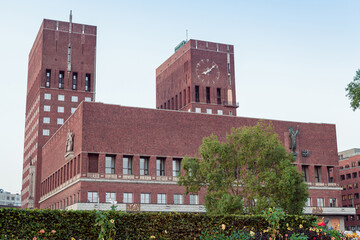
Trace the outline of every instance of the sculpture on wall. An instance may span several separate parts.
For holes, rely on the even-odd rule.
[[[67,135],[66,144],[66,153],[71,152],[73,152],[73,148],[74,144],[73,139],[74,135],[71,131],[70,128]]]
[[[296,138],[299,133],[299,125],[297,125],[297,129],[296,133],[291,125],[289,128],[289,141],[290,139],[289,149],[294,153],[295,153],[296,147]]]

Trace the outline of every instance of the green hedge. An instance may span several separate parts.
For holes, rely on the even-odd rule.
[[[202,234],[214,232],[221,230],[221,225],[225,224],[226,228],[224,232],[229,233],[233,230],[239,230],[245,227],[254,231],[261,231],[269,226],[262,216],[237,216],[233,215],[223,216],[216,216],[204,214],[186,213],[128,213],[107,211],[109,218],[115,220],[116,239],[149,239],[153,235],[157,239],[161,238],[170,239],[192,239],[197,238]],[[5,209],[0,209],[0,239],[6,235],[10,239],[31,239],[38,234],[41,229],[45,229],[45,234],[55,230],[56,232],[51,239],[70,239],[73,237],[76,239],[97,239],[100,231],[100,227],[95,225],[96,211],[85,211],[39,210]],[[286,230],[286,223],[293,227],[297,227],[301,224],[306,228],[310,226],[317,218],[313,216],[297,216],[287,215],[285,221],[281,223],[282,229]]]

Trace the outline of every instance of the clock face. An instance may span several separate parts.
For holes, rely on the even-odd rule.
[[[202,59],[197,63],[196,68],[196,72],[198,79],[207,84],[212,84],[216,83],[220,76],[220,71],[218,65],[213,61],[209,59]]]

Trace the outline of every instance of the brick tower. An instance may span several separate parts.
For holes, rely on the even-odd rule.
[[[85,101],[94,101],[95,95],[95,72],[96,50],[96,26],[72,23],[72,16],[70,12],[70,21],[66,22],[44,19],[29,55],[26,107],[26,116],[25,125],[22,191],[22,208],[39,208],[41,172],[42,160],[41,154],[43,146],[76,109],[80,102]]]
[[[235,86],[234,57],[234,49],[233,45],[195,40],[182,41],[175,49],[175,53],[156,69],[156,107],[159,109],[165,109],[186,111],[224,115],[232,115],[236,116],[236,109],[239,105],[236,101]]]

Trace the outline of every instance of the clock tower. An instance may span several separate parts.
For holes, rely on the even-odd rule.
[[[236,109],[239,105],[236,101],[235,88],[234,57],[234,49],[233,45],[202,41],[192,39],[188,41],[182,41],[175,49],[175,53],[156,69],[156,105],[157,109],[162,109],[186,111],[192,112],[236,116]]]

